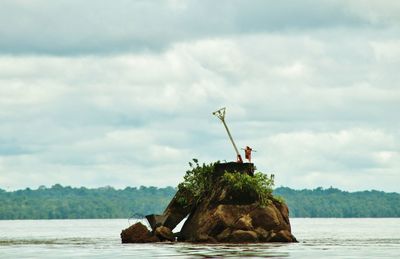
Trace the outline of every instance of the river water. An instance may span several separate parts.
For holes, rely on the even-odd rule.
[[[0,258],[170,258],[174,257],[185,258],[223,258],[227,257],[236,258],[244,257],[255,258],[263,258],[267,257],[276,258],[400,258],[400,218],[378,219],[351,219],[291,218],[292,232],[300,242],[287,244],[281,243],[247,244],[200,244],[178,243],[128,244],[121,244],[119,235],[122,229],[135,222],[124,219],[90,220],[6,220],[0,221]]]

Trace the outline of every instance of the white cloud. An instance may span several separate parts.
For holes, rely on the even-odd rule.
[[[261,161],[263,165],[276,172],[278,181],[284,182],[288,185],[298,188],[311,188],[316,185],[321,185],[325,187],[334,186],[349,190],[361,190],[367,188],[383,189],[388,188],[395,190],[395,185],[384,178],[393,180],[398,177],[397,173],[399,164],[396,159],[399,155],[399,146],[396,142],[398,135],[394,136],[387,132],[379,130],[353,128],[346,130],[319,133],[309,132],[278,133],[258,143],[263,149],[258,155],[269,158]],[[363,177],[376,180],[372,182],[363,181]]]
[[[246,14],[258,8],[263,9],[264,2],[243,6],[243,13],[237,12],[239,7],[224,3],[232,9],[219,11],[230,14],[221,29],[211,27],[223,18],[216,16],[205,24],[197,24],[190,16],[195,7],[201,7],[198,15],[205,13],[207,5],[193,2],[169,1],[154,11],[161,14],[170,9],[181,14],[172,21],[165,16],[151,20],[143,18],[155,6],[145,1],[132,4],[143,13],[132,20],[119,8],[115,14],[92,14],[83,29],[72,25],[87,18],[78,12],[76,21],[63,14],[53,28],[45,28],[48,34],[40,38],[34,37],[45,18],[51,18],[61,5],[38,1],[29,6],[18,6],[18,12],[33,11],[47,14],[31,24],[27,24],[26,35],[34,40],[32,44],[43,43],[42,55],[34,55],[38,48],[27,43],[17,50],[5,49],[0,56],[0,187],[18,188],[58,183],[79,186],[176,185],[184,174],[188,160],[194,157],[204,160],[233,160],[235,156],[222,126],[210,113],[221,106],[228,106],[227,121],[239,146],[251,145],[258,150],[254,158],[260,170],[276,172],[278,184],[298,188],[324,186],[333,186],[351,190],[376,188],[391,191],[400,191],[394,182],[398,181],[400,138],[398,115],[400,96],[399,56],[396,47],[399,43],[397,20],[387,11],[371,22],[370,14],[362,16],[360,2],[349,6],[342,2],[325,2],[316,8],[329,17],[340,17],[331,21],[306,8],[296,4],[300,18],[311,12],[309,19],[299,26],[295,25],[296,19],[292,18],[281,27],[276,24],[284,18],[265,20],[246,20]],[[122,37],[128,41],[145,37],[164,46],[156,51],[138,51],[113,43]],[[15,25],[0,28],[0,35],[8,35],[4,45],[21,38],[18,29],[23,21]],[[89,32],[103,47],[87,51],[93,44],[82,39]],[[162,21],[167,21],[177,25],[160,34]],[[274,4],[271,12],[278,10],[285,16],[286,5]],[[133,28],[117,29],[124,21],[130,21]],[[55,32],[55,28],[65,25],[71,20],[72,27]],[[148,22],[148,27],[139,29],[134,21]],[[15,11],[15,2],[5,2],[10,10]],[[97,28],[106,28],[101,38]],[[238,21],[249,22],[248,26],[238,25]],[[111,20],[97,21],[98,15]],[[76,36],[70,41],[62,42],[71,35]],[[106,2],[93,6],[96,10]],[[71,42],[81,39],[81,44]]]
[[[360,16],[369,21],[373,24],[379,24],[377,25],[385,24],[398,26],[400,23],[400,17],[397,15],[400,11],[400,3],[397,1],[385,0],[381,1],[367,0],[357,0],[353,1],[347,1],[345,4],[349,6],[349,10],[353,13]]]
[[[274,32],[284,33],[301,32],[318,29],[343,27],[358,29],[367,26],[389,26],[399,21],[397,17],[398,4],[393,1],[319,1],[303,0],[284,2],[256,0],[249,3],[243,0],[201,1],[135,1],[119,0],[111,2],[103,0],[89,1],[63,0],[55,1],[42,0],[26,1],[4,0],[0,4],[0,33],[3,37],[0,43],[0,52],[17,54],[32,53],[68,55],[75,55],[101,53],[118,53],[128,51],[163,51],[176,42],[214,37],[222,37],[231,35]]]
[[[396,65],[396,64],[399,65],[400,61],[400,48],[397,46],[400,46],[400,40],[388,40],[384,41],[375,41],[371,42],[372,47],[374,51],[376,59],[380,62],[385,63]]]

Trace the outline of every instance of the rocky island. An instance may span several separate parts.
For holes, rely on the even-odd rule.
[[[178,191],[167,207],[162,215],[150,215],[146,216],[150,226],[151,230],[139,222],[122,231],[121,236],[122,243],[139,243],[168,241],[201,242],[214,243],[218,242],[241,243],[264,242],[297,242],[291,231],[288,208],[283,199],[273,196],[272,189],[274,182],[274,175],[268,176],[260,172],[255,172],[254,163],[239,163],[235,162],[206,164],[200,165],[195,158],[193,163],[189,163],[192,169],[187,171],[183,181],[178,187]],[[173,233],[172,230],[187,217],[187,219],[179,233]]]

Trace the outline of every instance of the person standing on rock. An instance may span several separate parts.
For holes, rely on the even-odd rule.
[[[245,149],[243,149],[245,152],[245,158],[250,161],[248,162],[251,163],[251,155],[252,151],[256,151],[254,150],[248,146],[247,145]]]

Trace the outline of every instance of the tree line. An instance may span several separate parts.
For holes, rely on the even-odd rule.
[[[172,187],[158,188],[153,186],[129,187],[122,189],[115,189],[111,187],[104,187],[91,189],[83,187],[77,188],[56,184],[49,188],[42,186],[37,189],[28,188],[10,192],[0,189],[0,219],[72,219],[95,218],[140,218],[148,214],[161,214],[178,189]],[[400,217],[400,194],[377,191],[348,192],[333,188],[324,189],[320,187],[312,190],[295,190],[285,187],[280,187],[274,190],[274,194],[283,197],[289,207],[291,217]]]
[[[291,217],[335,217],[339,218],[360,217],[400,217],[400,193],[387,193],[380,191],[373,190],[371,191],[349,192],[333,188],[324,189],[320,187],[312,190],[305,189],[303,190],[295,190],[285,187],[280,187],[275,190],[275,194],[283,197],[286,201],[289,207]]]

